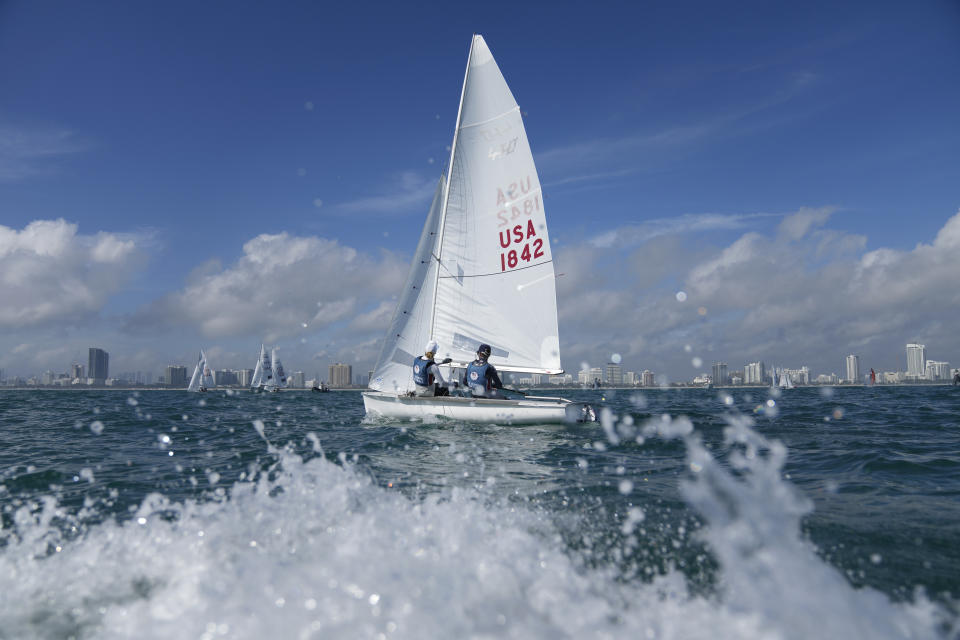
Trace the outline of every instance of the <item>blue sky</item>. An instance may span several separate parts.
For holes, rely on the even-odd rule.
[[[261,340],[280,345],[288,368],[325,372],[328,361],[348,360],[364,371],[372,364],[395,286],[415,245],[434,185],[447,159],[470,34],[482,32],[520,104],[541,178],[559,272],[562,356],[568,372],[620,352],[627,366],[692,378],[691,353],[739,366],[751,360],[841,372],[843,353],[858,352],[869,367],[903,369],[903,343],[926,340],[930,357],[960,363],[960,344],[945,320],[960,311],[955,275],[960,263],[949,223],[960,210],[960,8],[955,2],[739,3],[686,2],[541,6],[489,3],[475,10],[443,4],[281,3],[39,3],[0,3],[0,226],[0,267],[7,271],[0,293],[17,312],[0,313],[0,366],[9,374],[65,369],[94,343],[112,352],[112,370],[152,370],[174,361],[188,363],[202,345],[226,367],[251,366]],[[249,277],[258,250],[290,258],[261,280]],[[707,272],[746,247],[748,255],[713,282]],[[904,278],[908,265],[928,275],[918,284]],[[676,291],[699,291],[678,307]],[[65,227],[29,225],[63,219]]]

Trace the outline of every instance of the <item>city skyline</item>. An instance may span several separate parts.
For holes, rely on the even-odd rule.
[[[601,367],[618,354],[625,370],[656,369],[673,380],[691,379],[713,363],[792,362],[844,374],[835,354],[858,354],[862,368],[899,369],[904,342],[937,346],[938,361],[960,361],[960,339],[949,320],[960,313],[958,288],[960,137],[953,106],[960,101],[957,8],[947,3],[846,3],[821,10],[789,3],[731,8],[704,1],[681,7],[602,4],[591,12],[560,4],[545,12],[534,6],[490,5],[484,16],[459,6],[441,12],[387,5],[375,25],[358,5],[334,15],[315,3],[293,2],[283,13],[240,2],[229,15],[230,30],[219,7],[172,4],[140,6],[108,0],[97,13],[75,4],[4,3],[0,9],[0,252],[0,367],[8,378],[85,364],[91,344],[109,351],[115,371],[160,371],[173,362],[191,366],[200,347],[217,367],[249,368],[261,341],[279,347],[290,370],[323,371],[338,361],[372,369],[450,146],[470,33],[483,33],[521,108],[541,183],[555,264],[562,365],[576,376],[583,363]]]
[[[591,385],[596,381],[612,386],[625,385],[656,386],[674,383],[705,383],[741,385],[763,385],[786,372],[796,384],[860,384],[869,380],[870,375],[860,368],[860,357],[855,353],[844,357],[845,375],[812,372],[805,363],[793,368],[767,364],[763,361],[745,363],[742,368],[730,368],[726,362],[713,362],[708,373],[702,371],[687,379],[672,379],[663,373],[624,365],[620,354],[612,354],[612,360],[601,366],[592,366],[582,363],[579,371],[550,376],[519,373],[507,375],[508,379],[538,382],[548,380],[552,384],[572,384]],[[926,345],[909,343],[905,345],[907,367],[891,370],[867,367],[881,384],[923,381],[951,381],[960,368],[950,366],[950,362],[925,359]],[[73,362],[67,374],[49,370],[26,377],[14,376],[19,384],[37,384],[61,386],[83,384],[102,386],[116,381],[133,384],[154,384],[152,372],[123,372],[109,379],[83,376],[83,366]],[[371,373],[353,375],[353,364],[336,362],[329,365],[326,382],[334,388],[366,385]],[[214,368],[216,384],[228,386],[248,386],[254,370],[250,368]],[[186,385],[188,366],[171,364],[164,368],[155,383],[176,387]],[[105,372],[110,353],[90,346],[88,372]],[[289,375],[294,387],[310,386],[323,380],[318,371],[308,380],[305,372],[297,370]],[[695,357],[693,364],[703,368],[702,358]],[[0,368],[0,383],[9,382]]]

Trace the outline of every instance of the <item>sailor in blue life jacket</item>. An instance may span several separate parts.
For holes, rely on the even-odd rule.
[[[425,347],[425,355],[416,357],[413,364],[413,375],[415,386],[414,394],[421,397],[440,396],[446,396],[450,394],[447,384],[434,358],[435,354],[439,347],[438,343],[434,340],[430,340]],[[451,358],[446,358],[439,364],[447,364],[451,362]]]
[[[503,387],[502,383],[494,366],[487,361],[491,353],[491,346],[482,343],[477,350],[477,358],[467,366],[463,383],[468,386],[473,396],[482,397],[497,397],[497,390]]]

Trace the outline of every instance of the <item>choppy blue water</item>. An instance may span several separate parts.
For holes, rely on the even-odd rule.
[[[563,395],[606,405],[602,424],[529,426],[364,422],[361,396],[355,392],[258,394],[157,391],[0,391],[0,638],[452,638],[456,637],[751,638],[954,638],[960,634],[956,596],[960,591],[960,390],[950,387],[793,389],[771,399],[766,390],[583,391]]]

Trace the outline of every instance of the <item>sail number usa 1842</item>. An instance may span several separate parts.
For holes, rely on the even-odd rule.
[[[528,220],[526,226],[519,224],[510,229],[501,230],[499,240],[501,248],[507,250],[500,253],[501,271],[516,268],[522,261],[528,263],[533,260],[544,256],[543,245],[543,240],[537,236],[536,230],[532,220]]]
[[[517,181],[512,182],[505,188],[498,188],[496,203],[498,207],[497,216],[498,220],[501,272],[516,268],[523,262],[528,263],[544,256],[544,240],[538,236],[532,217],[541,210],[539,189],[533,189],[533,183],[529,175]]]

